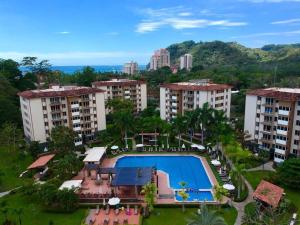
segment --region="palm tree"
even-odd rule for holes
[[[234,168],[232,168],[231,175],[235,180],[237,184],[237,191],[238,189],[237,195],[238,200],[240,197],[241,192],[244,188],[244,185],[243,176],[245,172],[245,165],[243,164],[236,164]]]
[[[199,127],[201,131],[202,144],[203,146],[204,140],[204,135],[210,124],[212,119],[212,109],[210,108],[208,103],[204,103],[206,104],[203,104],[202,108],[199,108],[197,114],[197,120],[196,124],[198,128]]]
[[[220,204],[219,205],[222,203],[224,196],[225,196],[229,193],[228,192],[226,189],[219,185],[215,185],[214,188],[214,195],[216,199]]]
[[[113,118],[115,126],[121,131],[121,137],[124,139],[126,148],[128,146],[128,142],[127,137],[128,131],[132,129],[134,120],[132,113],[128,110],[123,110],[125,111],[118,111],[113,114]]]
[[[187,124],[186,118],[183,116],[178,116],[172,120],[172,124],[173,128],[178,136],[179,145],[179,149],[181,146],[181,140],[182,132],[183,134],[186,130]]]
[[[223,217],[219,216],[216,211],[214,211],[208,210],[207,206],[204,204],[202,204],[201,207],[201,214],[195,214],[193,218],[189,220],[188,225],[226,225],[226,223]]]
[[[185,209],[184,202],[189,198],[189,194],[187,193],[185,189],[187,185],[187,183],[183,181],[182,181],[180,182],[179,183],[179,184],[181,188],[181,189],[178,193],[178,194],[182,199],[182,210],[184,213]]]
[[[149,212],[153,211],[154,207],[155,199],[157,192],[157,188],[155,184],[153,183],[149,183],[145,185],[144,185],[142,189],[141,193],[145,195],[144,198],[147,205],[147,207],[149,210]]]
[[[193,138],[194,130],[197,119],[197,117],[198,109],[197,109],[193,111],[187,111],[185,114],[188,129],[190,138],[190,142],[192,142]]]

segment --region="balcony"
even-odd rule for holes
[[[80,125],[79,127],[73,127],[73,130],[76,131],[80,131],[81,129]]]
[[[130,96],[126,95],[123,97],[126,99],[130,99]]]
[[[279,109],[278,114],[288,116],[289,115],[289,111],[284,110],[280,110]]]
[[[74,123],[72,124],[76,124],[80,123],[81,120],[80,119],[77,119],[72,121]]]
[[[77,112],[72,112],[72,116],[79,116],[80,115],[79,111]]]
[[[177,113],[177,109],[172,109],[171,112],[173,113]]]
[[[285,155],[285,150],[283,150],[275,148],[275,153],[282,154],[280,155]]]
[[[78,108],[79,108],[79,104],[71,104],[71,109]]]
[[[82,141],[76,141],[74,142],[75,146],[77,146],[82,145]]]
[[[287,135],[287,131],[278,129],[276,130],[277,134],[286,135]]]
[[[278,120],[277,123],[279,125],[283,125],[287,126],[288,125],[288,121],[284,120]]]
[[[177,103],[172,103],[172,107],[177,107]]]
[[[275,156],[274,157],[274,162],[279,163],[285,162],[284,161],[284,159],[278,158]]]
[[[286,145],[286,140],[284,140],[276,139],[276,143],[283,145]]]
[[[172,96],[172,100],[177,100],[177,96]]]

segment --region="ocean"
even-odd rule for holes
[[[123,69],[123,65],[97,65],[95,66],[89,66],[93,68],[98,72],[106,72],[121,73]],[[54,70],[58,70],[63,72],[67,74],[72,74],[77,71],[81,71],[85,66],[52,66],[51,69]],[[147,65],[139,65],[139,70],[145,70],[146,66]],[[23,71],[26,71],[26,68],[22,67],[19,68]]]

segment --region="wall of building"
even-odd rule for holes
[[[143,110],[147,108],[147,85],[145,84],[141,84],[141,109]]]
[[[105,104],[104,93],[96,93],[96,99],[97,117],[98,131],[106,129],[106,121]]]
[[[40,143],[46,142],[46,137],[44,120],[42,106],[42,102],[40,98],[35,98],[37,99],[30,99],[31,118],[32,120],[33,136],[32,141],[37,141],[42,142]]]
[[[257,96],[249,95],[246,96],[245,110],[244,129],[244,131],[249,133],[251,135],[251,139],[254,139],[255,131],[256,112]]]
[[[161,119],[165,120],[166,118],[166,89],[162,87],[160,89],[160,115]]]

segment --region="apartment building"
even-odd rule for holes
[[[123,73],[131,75],[137,74],[138,72],[138,66],[137,62],[130,61],[132,62],[126,63],[124,64],[123,69]]]
[[[160,115],[162,119],[169,121],[174,118],[178,115],[184,115],[184,112],[196,109],[202,107],[204,103],[208,103],[212,107],[219,110],[223,110],[228,118],[230,117],[231,90],[231,86],[224,84],[216,84],[209,81],[211,80],[194,80],[187,82],[173,83],[165,84],[160,87]]]
[[[249,140],[253,140],[260,145],[260,147],[266,150],[274,149],[274,160],[277,164],[283,161],[291,154],[295,155],[299,157],[300,155],[300,89],[280,88],[269,88],[267,89],[261,89],[249,91],[246,96],[244,131],[248,133]]]
[[[160,49],[155,51],[150,60],[150,70],[156,70],[162,67],[166,66],[170,67],[170,54],[168,50],[166,49]]]
[[[186,54],[180,57],[180,69],[187,69],[185,70],[190,71],[192,68],[192,55],[190,54]]]
[[[105,97],[105,101],[109,100],[110,99],[118,98],[130,100],[133,102],[135,112],[137,113],[143,110],[147,107],[147,86],[145,81],[138,80],[120,79],[111,79],[113,80],[105,81],[101,81],[93,82],[92,87],[97,88],[98,88],[105,91],[104,95]],[[110,108],[106,108],[106,112],[107,114],[112,111],[111,110]]]
[[[48,89],[38,90],[31,90],[18,93],[20,100],[20,104],[23,122],[24,132],[27,139],[31,141],[37,141],[41,143],[47,142],[50,137],[52,128],[59,126],[66,126],[74,130],[78,135],[75,140],[75,144],[76,146],[94,139],[94,135],[98,131],[106,129],[106,123],[104,97],[104,91],[95,88],[71,86],[53,86]]]

